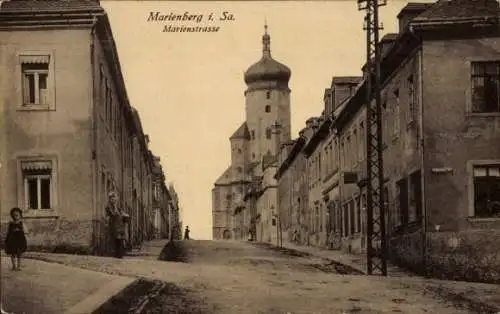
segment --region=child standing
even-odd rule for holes
[[[21,264],[21,258],[22,254],[26,251],[27,247],[27,242],[25,234],[27,233],[27,229],[25,225],[22,220],[22,213],[21,209],[16,207],[11,209],[10,213],[12,220],[9,224],[5,242],[5,250],[6,254],[11,255],[12,267],[13,270],[20,270]],[[17,267],[16,264],[16,258],[17,260]]]

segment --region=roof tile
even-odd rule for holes
[[[498,17],[499,11],[499,5],[497,0],[439,0],[412,21],[416,22],[421,21],[449,21],[469,18]]]

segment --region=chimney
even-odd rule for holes
[[[324,94],[324,112],[326,117],[332,116],[333,112],[332,91],[330,88],[326,88]]]
[[[399,23],[399,33],[403,33],[412,19],[416,17],[428,9],[434,3],[426,3],[410,2],[403,8],[397,16]]]

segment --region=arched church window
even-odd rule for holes
[[[271,112],[271,106],[270,105],[266,105],[265,108],[265,112],[267,113]]]
[[[266,131],[266,137],[267,139],[271,139],[271,137],[272,133],[271,128],[267,128]]]

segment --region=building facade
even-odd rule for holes
[[[9,220],[9,212],[12,207],[19,206],[30,231],[28,242],[33,248],[40,247],[55,249],[71,248],[104,255],[111,250],[104,214],[109,191],[119,192],[122,207],[132,216],[128,231],[129,246],[138,245],[153,233],[152,174],[154,161],[148,147],[149,139],[143,131],[138,113],[129,103],[108,17],[97,1],[3,1],[0,10],[0,58],[2,105],[1,141],[1,219],[3,224]]]
[[[277,156],[281,144],[290,140],[290,125],[291,121],[290,102],[290,91],[288,84],[291,74],[290,69],[272,58],[270,47],[270,37],[266,30],[262,38],[263,49],[261,59],[250,67],[245,73],[244,79],[247,86],[245,93],[245,104],[246,120],[230,138],[231,146],[231,164],[216,182],[212,191],[213,201],[213,239],[252,239],[256,237],[257,231],[268,227],[260,226],[263,222],[264,217],[268,217],[273,205],[277,212],[277,186],[274,181],[274,173],[276,169]],[[272,223],[271,220],[264,223]]]
[[[380,42],[382,57],[381,69],[382,97],[384,184],[387,235],[390,257],[393,261],[418,271],[425,269],[435,275],[450,275],[450,262],[461,266],[461,277],[479,276],[479,268],[489,269],[489,279],[483,276],[480,280],[500,280],[500,274],[494,271],[499,265],[486,265],[498,251],[498,241],[500,233],[500,45],[499,9],[497,1],[467,1],[456,0],[431,3],[409,3],[398,15],[399,33],[385,35]],[[365,110],[367,87],[364,77],[334,77],[332,84],[325,92],[325,108],[319,125],[308,139],[302,152],[308,159],[309,211],[313,237],[309,244],[358,253],[366,251],[366,137],[367,131]],[[282,176],[278,185],[293,183]],[[295,215],[282,210],[285,215]]]

